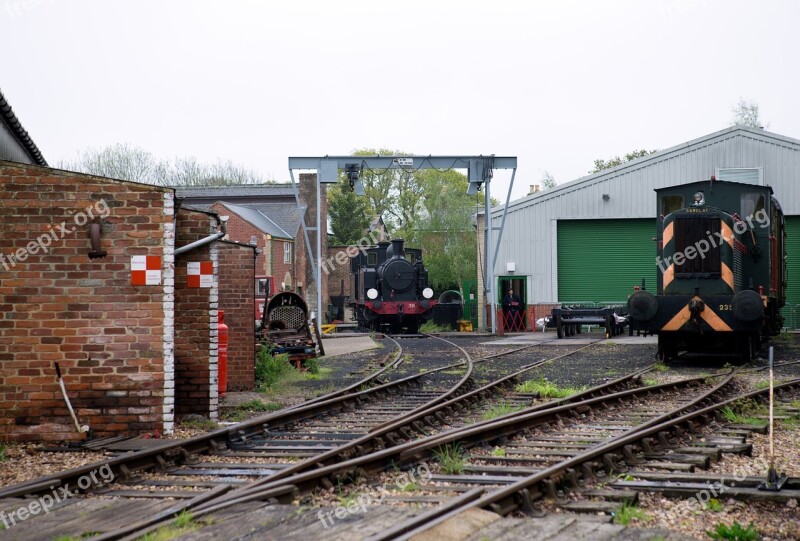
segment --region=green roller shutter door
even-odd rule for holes
[[[657,268],[655,264],[656,246],[653,240],[656,234],[656,219],[607,220],[559,220],[557,227],[558,279],[558,297],[560,302],[624,302],[633,290],[634,285],[641,284],[642,277],[646,278],[647,289],[655,293]]]
[[[783,313],[785,320],[785,325],[791,328],[800,328],[800,307],[796,306],[800,304],[800,216],[791,216],[786,218],[786,228],[787,244],[786,249],[787,279],[786,303]]]

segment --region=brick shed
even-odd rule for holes
[[[56,380],[55,363],[59,363],[68,394],[81,424],[89,425],[96,436],[153,432],[172,433],[176,412],[192,412],[215,418],[217,409],[217,308],[229,310],[226,320],[231,330],[232,381],[235,386],[251,388],[253,365],[253,294],[254,248],[234,243],[209,242],[222,234],[217,215],[181,209],[176,214],[172,189],[16,163],[0,161],[0,187],[6,200],[0,210],[0,386],[0,440],[55,440],[83,438],[75,430]],[[99,244],[90,239],[91,229],[99,230]],[[177,255],[194,241],[206,242]]]
[[[54,363],[59,361],[71,400],[81,422],[94,428],[97,435],[125,432],[172,431],[174,390],[172,346],[166,314],[171,314],[171,257],[174,240],[173,191],[166,188],[112,180],[37,166],[0,161],[0,186],[6,200],[0,210],[0,331],[0,439],[32,440],[78,438],[57,384]],[[163,279],[156,285],[131,285],[132,256],[147,256],[163,265]],[[108,253],[103,258],[90,258],[89,225],[96,220],[102,222],[100,248]]]

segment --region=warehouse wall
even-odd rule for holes
[[[528,303],[558,301],[557,220],[656,218],[656,197],[653,189],[710,178],[718,168],[761,167],[765,183],[772,186],[787,215],[800,215],[800,141],[759,130],[744,128],[730,128],[662,151],[647,157],[514,201],[509,208],[494,275],[505,274],[506,262],[516,262],[516,274],[529,277]],[[502,208],[492,211],[492,222],[499,228]]]
[[[81,423],[90,425],[98,436],[116,433],[155,431],[171,428],[171,398],[166,399],[172,378],[165,378],[165,363],[170,371],[170,336],[164,333],[164,303],[171,284],[166,278],[160,285],[131,286],[131,255],[163,256],[172,243],[172,190],[17,163],[0,162],[0,187],[6,199],[0,210],[0,333],[0,439],[45,440],[78,438],[57,384],[54,362],[58,362],[70,397]],[[89,259],[89,210],[102,220],[102,249],[108,251],[105,258]]]

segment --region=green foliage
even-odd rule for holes
[[[644,377],[643,382],[645,386],[654,386],[659,384],[658,380],[654,378],[645,378]]]
[[[450,327],[437,325],[431,320],[424,322],[419,328],[420,333],[425,333],[448,332],[453,330]]]
[[[459,475],[463,473],[465,464],[465,454],[460,444],[456,443],[440,447],[434,452],[436,459],[439,463],[443,473],[451,475]]]
[[[332,187],[328,189],[329,206],[328,210],[333,238],[328,241],[330,245],[354,245],[365,236],[371,220],[371,214],[367,200],[363,197],[355,194],[351,189],[347,180],[343,178],[336,187]]]
[[[497,447],[492,451],[492,455],[498,457],[505,457],[506,455],[506,450],[503,448]]]
[[[303,361],[303,365],[309,374],[315,374],[315,375],[320,373],[320,362],[318,358],[311,358]]]
[[[173,523],[177,528],[184,528],[188,526],[192,523],[193,519],[192,513],[186,510],[185,510],[178,514]]]
[[[635,505],[632,505],[624,502],[619,511],[615,513],[613,522],[620,525],[627,526],[633,521],[644,521],[649,520],[649,516],[645,514],[643,510]]]
[[[483,413],[482,418],[484,420],[488,420],[521,410],[525,407],[523,406],[511,404],[503,401],[497,405],[490,408],[490,409]]]
[[[553,175],[549,172],[545,170],[542,175],[541,181],[541,189],[546,190],[556,187],[557,183]]]
[[[420,486],[418,483],[414,482],[410,482],[402,485],[397,486],[399,490],[405,492],[412,492],[420,490]]]
[[[281,405],[275,402],[264,402],[258,399],[254,399],[249,401],[241,403],[236,408],[241,411],[266,412],[276,411],[281,409]]]
[[[597,159],[594,162],[594,168],[588,173],[595,173],[618,166],[624,163],[658,152],[658,150],[649,151],[644,149],[639,150],[635,150],[624,155],[624,158],[620,158],[619,156],[615,156],[607,160]]]
[[[257,386],[262,387],[270,387],[295,370],[288,360],[288,356],[284,354],[277,355],[273,355],[270,348],[264,346],[258,354],[256,359],[255,374],[255,381]]]
[[[477,258],[476,231],[472,224],[472,218],[476,211],[483,208],[483,193],[470,196],[466,194],[468,183],[466,176],[456,170],[408,169],[372,170],[365,168],[360,174],[366,197],[362,198],[366,202],[368,216],[382,216],[393,238],[404,238],[407,247],[422,248],[424,264],[429,271],[431,286],[435,289],[463,288],[463,281],[477,277]],[[354,152],[353,156],[392,155],[408,155],[408,153],[386,149],[361,149]],[[340,219],[332,214],[332,228],[338,240],[340,234],[338,230]],[[415,169],[422,164],[419,158],[415,161]]]
[[[618,477],[620,480],[627,481],[632,481],[635,479],[633,475],[623,473],[621,474],[619,474]]]
[[[211,523],[207,521],[195,521],[191,512],[184,510],[176,516],[173,522],[141,537],[138,541],[170,541],[191,533],[198,530],[205,524]]]
[[[664,372],[669,370],[669,368],[662,362],[658,362],[660,363],[656,363],[653,367],[653,370],[657,372]]]
[[[6,448],[4,444],[0,444],[0,462],[7,460],[6,452]]]
[[[726,406],[720,409],[721,414],[728,422],[733,424],[764,425],[765,421],[756,417],[756,415],[764,415],[768,413],[768,408],[764,404],[751,400],[741,400],[736,402],[731,406]]]
[[[563,398],[579,392],[584,388],[576,387],[560,387],[544,379],[529,380],[516,386],[516,391],[523,393],[532,393],[536,394],[541,398]]]
[[[214,421],[209,419],[206,419],[201,421],[185,421],[180,423],[181,427],[188,429],[197,429],[209,431],[218,428],[218,424]]]
[[[714,498],[710,498],[708,502],[704,505],[706,510],[718,513],[724,511],[724,506],[718,499]]]
[[[732,125],[739,127],[747,127],[759,129],[763,129],[768,126],[760,118],[759,107],[757,103],[740,97],[739,101],[732,109],[733,116],[732,119]]]
[[[759,532],[755,529],[754,525],[751,521],[746,528],[736,521],[730,526],[719,522],[713,530],[707,530],[706,534],[714,540],[743,541],[756,541],[759,537]]]

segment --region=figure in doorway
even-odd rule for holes
[[[507,294],[503,299],[502,305],[504,316],[505,329],[511,331],[524,331],[525,326],[522,314],[522,306],[519,297],[515,295],[513,289],[509,289]]]

